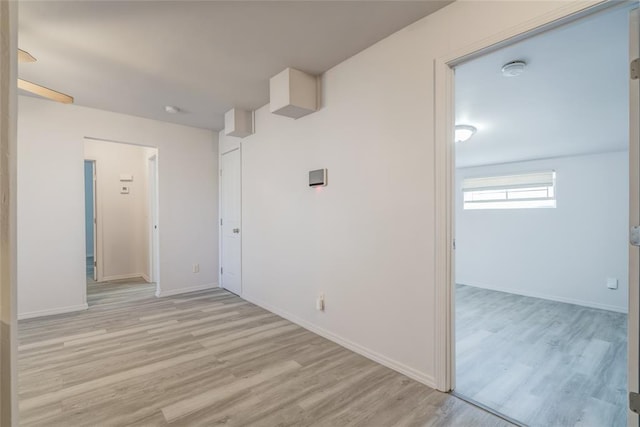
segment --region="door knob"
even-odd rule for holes
[[[240,229],[238,228],[235,228],[232,230],[234,234],[235,232],[236,234],[240,232]]]

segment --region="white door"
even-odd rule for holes
[[[238,295],[242,294],[241,265],[241,159],[240,148],[222,155],[221,166],[221,252],[221,283],[222,287]]]
[[[639,367],[640,363],[640,247],[630,245],[629,276],[629,305],[628,328],[628,384],[630,392],[638,393],[640,389],[639,385],[640,377]],[[630,226],[640,226],[640,80],[631,78],[630,83],[630,146],[629,150],[630,160]],[[630,59],[640,58],[640,11],[636,8],[630,12]],[[639,427],[639,415],[628,410],[628,427]]]
[[[149,275],[151,282],[159,283],[159,247],[158,212],[157,170],[157,156],[154,155],[149,158],[148,172],[149,198],[149,270]],[[158,284],[156,289],[159,289]]]

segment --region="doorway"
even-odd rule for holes
[[[241,247],[241,149],[237,148],[221,155],[220,180],[221,195],[220,218],[221,241],[220,274],[220,283],[223,288],[237,295],[242,295]]]
[[[630,174],[628,56],[630,6],[600,12],[455,65],[455,177],[453,182],[455,242],[455,258],[452,287],[455,304],[455,389],[459,396],[525,425],[625,425],[627,421],[627,378],[634,375],[633,360],[627,361],[627,312],[637,308],[630,299],[638,280],[629,280],[628,229],[630,206],[629,178]],[[629,325],[637,330],[637,321]]]
[[[96,240],[96,196],[96,187],[95,160],[84,160],[84,167],[85,201],[85,232],[86,276],[97,282],[97,276],[96,249],[97,245]]]
[[[90,193],[87,183],[85,195],[88,201],[93,194],[94,210],[93,232],[90,233],[87,219],[87,241],[93,238],[94,247],[94,276],[87,277],[87,302],[89,306],[150,298],[159,295],[160,275],[158,259],[159,251],[158,190],[158,150],[154,148],[90,138],[85,138],[84,144],[85,158],[91,160],[94,167],[93,189]],[[90,214],[86,208],[86,218]]]

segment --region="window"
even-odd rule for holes
[[[543,172],[503,176],[472,178],[467,178],[463,180],[462,188],[464,205],[464,210],[477,209],[511,209],[534,208],[556,208],[555,187],[555,171]]]

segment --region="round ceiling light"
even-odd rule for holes
[[[504,77],[513,77],[521,75],[525,70],[526,66],[526,62],[518,60],[519,61],[513,61],[506,64],[502,67],[501,71]]]
[[[165,111],[166,112],[170,114],[175,114],[180,112],[181,111],[179,107],[168,105],[164,107]]]
[[[455,125],[455,132],[454,136],[455,142],[464,142],[470,139],[477,131],[476,127],[469,125]]]

